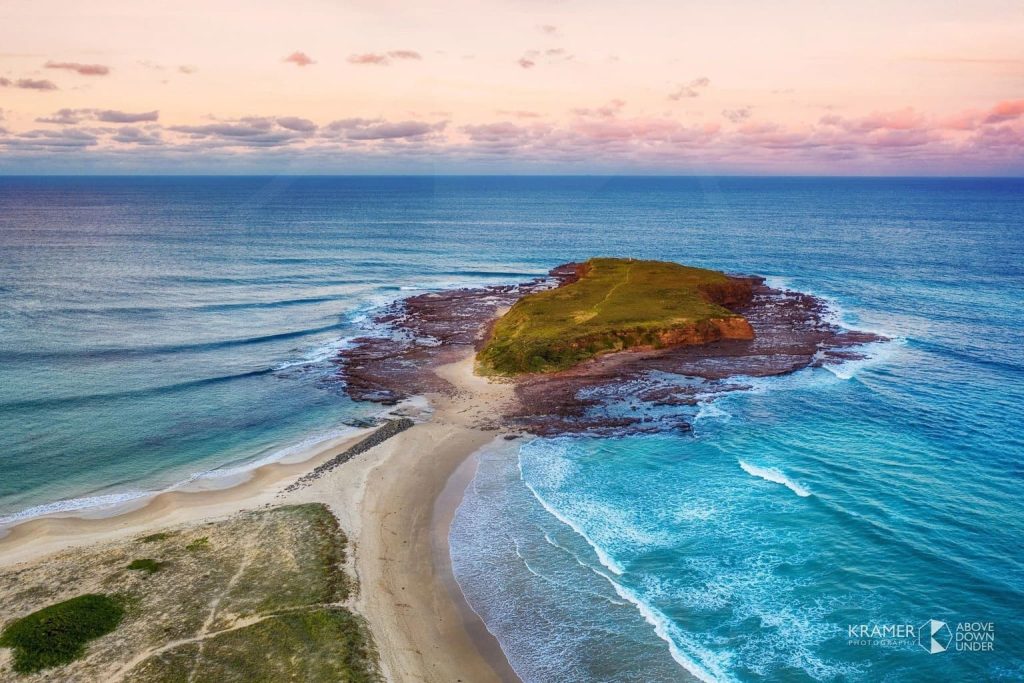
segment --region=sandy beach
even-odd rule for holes
[[[468,351],[460,361],[437,368],[437,374],[456,388],[453,393],[428,396],[433,412],[428,421],[419,423],[296,490],[284,491],[295,480],[361,441],[371,430],[317,444],[300,462],[268,464],[254,469],[248,478],[233,486],[213,490],[165,492],[117,510],[49,516],[18,523],[0,541],[0,567],[44,562],[47,557],[64,550],[108,542],[172,526],[191,525],[227,517],[237,512],[271,505],[316,502],[327,504],[351,541],[353,568],[360,585],[354,608],[367,619],[379,650],[381,668],[389,681],[517,681],[498,644],[464,600],[452,575],[446,540],[452,515],[472,474],[472,454],[499,436],[498,432],[478,427],[503,403],[512,400],[512,386],[479,378],[472,373],[472,356]]]

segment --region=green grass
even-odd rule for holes
[[[332,607],[274,615],[250,626],[216,635],[205,640],[201,658],[195,644],[188,644],[160,654],[148,660],[131,672],[131,680],[141,683],[173,683],[189,680],[188,673],[195,666],[194,680],[247,683],[254,681],[334,681],[346,683],[374,683],[380,679],[377,674],[376,655],[362,620],[344,608]]]
[[[0,635],[0,646],[14,648],[13,668],[20,673],[29,673],[68,663],[82,656],[87,642],[113,631],[124,617],[124,608],[119,600],[102,594],[86,594],[44,608],[15,621],[7,626]]]
[[[133,560],[127,567],[127,569],[135,571],[144,571],[151,574],[161,569],[163,563],[157,561],[149,558]]]
[[[157,542],[165,540],[171,536],[171,533],[165,532],[160,532],[148,535],[139,539],[141,543],[150,543]]]
[[[206,549],[209,545],[209,541],[208,537],[203,537],[196,539],[185,546],[186,551],[194,552]]]
[[[583,275],[577,282],[554,289],[534,293],[521,298],[495,325],[490,338],[477,356],[479,370],[486,374],[511,375],[529,372],[550,372],[563,370],[598,354],[639,347],[657,348],[674,344],[673,340],[712,338],[720,326],[716,321],[741,317],[716,302],[735,302],[749,294],[749,287],[731,280],[723,273],[666,262],[610,258],[594,258],[585,263]],[[733,321],[737,328],[750,329],[744,321]]]

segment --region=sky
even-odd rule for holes
[[[391,0],[203,0],[46,0],[5,0],[0,15],[0,173],[445,173],[955,175],[1024,175],[1024,0],[870,0],[689,1],[505,0],[395,2]]]

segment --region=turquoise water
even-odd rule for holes
[[[515,441],[488,449],[452,528],[452,554],[458,580],[523,677],[528,681],[813,680],[995,680],[1024,678],[1024,587],[1021,406],[1024,402],[1024,181],[877,179],[329,178],[0,178],[0,471],[0,516],[85,496],[122,495],[172,484],[190,475],[266,457],[376,410],[346,400],[328,359],[380,304],[422,289],[522,280],[560,262],[600,254],[663,258],[727,270],[759,273],[828,298],[845,324],[893,336],[864,362],[754,382],[754,388],[696,410],[693,436]],[[992,623],[993,651],[929,653],[912,641],[877,643],[849,637],[850,626],[925,623]]]

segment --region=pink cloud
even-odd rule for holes
[[[352,171],[388,162],[394,168],[413,168],[418,161],[458,170],[463,163],[479,168],[554,169],[604,169],[624,172],[717,170],[733,172],[924,173],[1024,173],[1024,102],[1013,100],[950,117],[930,116],[908,108],[859,116],[814,116],[802,123],[742,120],[733,123],[716,107],[710,120],[691,124],[669,115],[628,117],[623,102],[614,100],[601,107],[575,110],[576,116],[562,122],[531,120],[533,112],[500,111],[512,121],[472,121],[453,130],[435,118],[425,120],[343,119],[324,125],[299,117],[247,117],[225,121],[207,121],[200,125],[160,125],[153,112],[108,114],[111,110],[60,110],[45,122],[61,128],[0,134],[0,152],[90,149],[89,154],[129,155],[140,149],[178,159],[188,154],[208,160],[211,154],[247,156],[255,163],[274,163],[274,159],[323,159],[328,166],[336,161]],[[137,128],[80,124],[81,121],[148,121]],[[949,127],[953,117],[971,124],[960,128]]]
[[[516,63],[521,67],[529,70],[541,62],[552,65],[567,62],[573,60],[574,55],[569,53],[565,48],[549,48],[543,50],[535,49],[527,50],[523,55]]]
[[[370,53],[354,54],[349,56],[347,62],[358,65],[372,65],[385,66],[390,65],[392,60],[421,60],[422,56],[419,52],[412,50],[394,50],[384,53]]]
[[[347,62],[358,65],[387,65],[391,62],[385,54],[371,53],[365,53],[363,54],[354,54],[348,57]]]
[[[603,106],[595,108],[577,108],[572,110],[577,116],[586,117],[592,117],[609,118],[617,116],[626,104],[625,100],[617,99],[613,99],[607,104]]]
[[[110,68],[104,65],[98,64],[86,64],[75,62],[61,62],[47,61],[44,68],[70,70],[80,75],[91,76],[104,76],[110,74]]]
[[[13,80],[8,78],[0,77],[0,87],[12,87],[22,89],[45,91],[50,91],[58,89],[57,85],[48,80],[24,78]]]
[[[95,112],[95,117],[98,121],[114,123],[127,123],[156,122],[159,118],[159,111],[155,110],[147,112],[135,113],[113,110],[100,110]]]
[[[395,50],[387,53],[388,56],[394,59],[405,60],[421,60],[422,56],[419,52],[412,50]]]
[[[291,116],[281,117],[276,119],[277,124],[282,127],[289,130],[301,132],[312,132],[317,129],[317,125],[309,119]]]
[[[384,122],[351,126],[346,131],[345,137],[350,140],[382,140],[420,137],[443,130],[446,126],[446,122],[436,123],[431,123],[416,121],[405,121],[396,123]]]
[[[156,110],[147,112],[134,113],[117,110],[103,110],[86,108],[80,109],[73,109],[65,108],[59,110],[50,116],[37,118],[36,122],[63,125],[72,125],[91,120],[109,123],[131,123],[154,122],[158,121],[160,113]]]
[[[700,91],[710,86],[710,80],[706,77],[700,77],[690,81],[689,83],[679,85],[673,92],[668,95],[668,99],[675,101],[686,99],[699,97]]]
[[[284,62],[294,64],[299,67],[304,67],[317,63],[312,58],[302,51],[296,51],[283,59]]]
[[[864,117],[856,119],[844,119],[841,123],[846,129],[867,132],[878,130],[910,130],[924,125],[924,117],[912,108],[908,107],[901,110],[889,112],[876,112]]]
[[[728,109],[722,110],[722,115],[727,119],[733,123],[739,123],[749,118],[752,114],[752,108],[748,106],[744,106],[733,109]]]
[[[985,123],[999,123],[1016,119],[1024,115],[1024,100],[1015,100],[1011,101],[1002,101],[996,104],[988,113],[985,119]]]
[[[537,112],[528,110],[497,110],[496,113],[505,116],[509,116],[522,119],[527,119],[540,118],[541,114]]]

